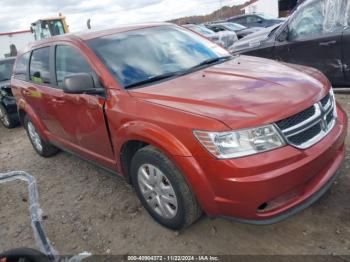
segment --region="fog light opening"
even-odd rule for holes
[[[268,207],[268,203],[264,202],[266,203],[261,204],[258,208],[258,210],[257,208],[258,212],[262,212]]]

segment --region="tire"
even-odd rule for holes
[[[38,154],[43,157],[49,157],[55,155],[59,150],[59,149],[52,145],[47,141],[43,140],[41,136],[37,130],[35,126],[28,116],[24,116],[24,125],[27,132],[28,137],[33,147]]]
[[[16,127],[18,125],[18,121],[17,121],[12,118],[11,118],[6,109],[1,103],[0,106],[0,121],[4,127],[8,128],[9,129]]]
[[[157,222],[166,227],[173,230],[181,230],[193,224],[201,215],[202,211],[195,197],[187,183],[184,177],[176,166],[159,150],[152,146],[147,146],[137,151],[132,160],[131,167],[131,179],[138,197],[145,208],[148,212]]]
[[[42,253],[36,250],[27,248],[17,248],[19,249],[14,249],[0,254],[0,261],[2,260],[1,259],[5,258],[5,261],[16,261],[35,262],[50,262],[49,258]]]

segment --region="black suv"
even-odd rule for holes
[[[237,23],[249,28],[256,27],[264,27],[264,28],[272,26],[276,24],[283,22],[283,20],[270,17],[268,15],[264,14],[244,14],[246,15],[241,15],[237,16],[227,19],[227,22],[230,22]]]
[[[236,54],[242,54],[262,57],[316,68],[323,72],[329,79],[333,85],[339,87],[350,86],[350,10],[350,0],[340,0],[331,8],[327,9],[329,12],[324,12],[326,6],[333,2],[329,0],[309,0],[303,2],[289,18],[284,23],[279,26],[265,29],[257,33],[251,34],[234,44],[230,51]]]
[[[11,91],[10,84],[10,80],[15,60],[15,58],[0,59],[0,122],[7,128],[12,128],[18,125],[19,121],[17,113],[17,108],[16,103]]]

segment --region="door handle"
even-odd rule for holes
[[[320,46],[328,46],[336,44],[338,42],[335,40],[332,41],[324,42],[319,43]]]

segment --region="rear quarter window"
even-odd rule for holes
[[[22,80],[28,80],[28,69],[30,56],[30,52],[29,52],[20,56],[17,60],[14,70],[14,78]]]

